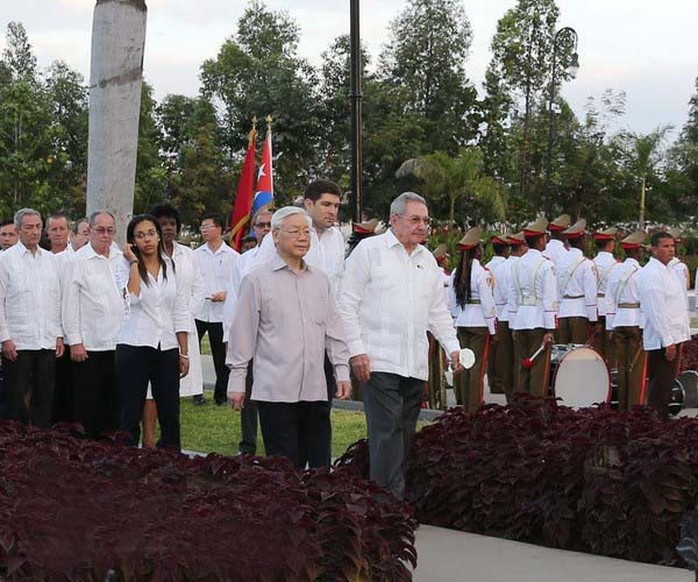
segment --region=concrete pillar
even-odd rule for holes
[[[133,207],[144,50],[147,8],[144,0],[97,0],[93,20],[89,102],[89,124],[87,190],[87,214],[106,208],[116,215],[116,239],[121,246],[125,241],[125,228],[133,213]]]

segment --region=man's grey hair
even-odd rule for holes
[[[14,218],[15,227],[19,230],[21,227],[22,222],[25,216],[39,216],[43,224],[43,220],[40,213],[34,209],[28,208],[22,208],[15,213]]]
[[[404,215],[408,201],[416,202],[427,205],[426,200],[418,194],[413,192],[403,192],[392,201],[390,208],[390,215]]]
[[[312,223],[310,217],[304,209],[294,206],[286,206],[275,211],[272,217],[271,224],[272,230],[279,230],[281,227],[284,220],[290,216],[297,214],[304,216],[309,227]]]
[[[106,215],[110,216],[112,220],[116,223],[116,219],[114,214],[107,210],[97,210],[90,214],[88,221],[88,223],[91,229],[94,225],[97,217],[101,215]]]

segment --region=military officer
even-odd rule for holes
[[[583,253],[585,238],[586,220],[581,219],[562,233],[566,239],[569,247],[567,254],[557,263],[557,287],[559,304],[557,341],[562,344],[584,344],[590,339],[590,324],[597,321],[597,281],[596,270],[593,262],[585,257]]]
[[[529,250],[512,266],[509,293],[510,312],[516,313],[510,323],[513,335],[515,367],[518,372],[516,391],[529,393],[542,398],[547,395],[549,370],[550,350],[556,325],[557,305],[557,287],[554,264],[541,253],[545,249],[547,220],[542,218],[526,226],[523,233]],[[535,359],[531,358],[540,347],[545,348]]]

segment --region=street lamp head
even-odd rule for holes
[[[579,68],[578,53],[574,52],[571,57],[570,63],[567,68],[567,71],[572,78],[576,78],[577,74],[578,74]]]

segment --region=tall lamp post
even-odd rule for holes
[[[558,54],[561,46],[571,47],[573,51],[566,65],[566,70],[571,77],[575,78],[579,68],[577,48],[578,36],[576,31],[570,27],[565,27],[560,29],[555,33],[553,43],[553,50],[551,70],[551,80],[549,94],[549,125],[547,154],[546,165],[546,179],[545,190],[547,210],[551,210],[552,202],[552,161],[555,136],[555,117],[554,104],[556,92],[558,65]]]
[[[350,0],[350,7],[350,91],[351,113],[351,148],[352,154],[351,177],[351,195],[352,217],[355,222],[361,222],[362,218],[362,94],[361,75],[362,69],[360,39],[360,21],[359,0]]]

